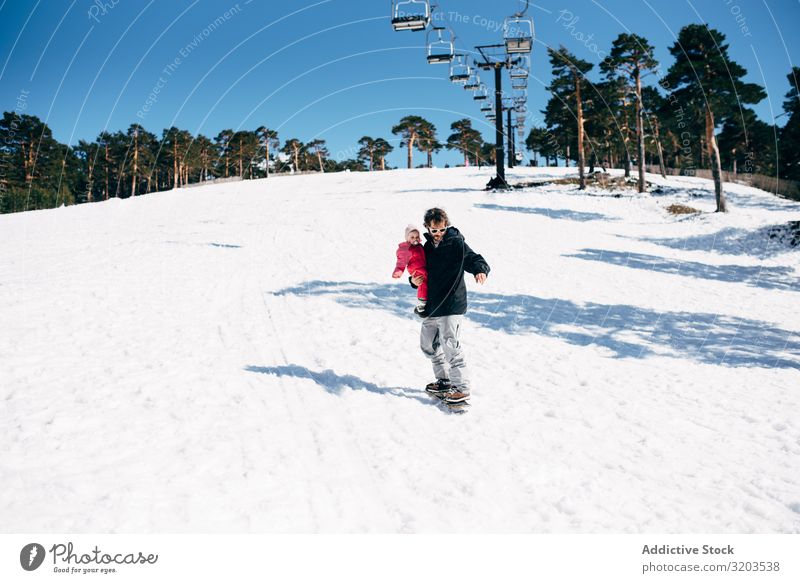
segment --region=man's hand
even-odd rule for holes
[[[419,275],[411,278],[412,283],[416,286],[420,286],[424,281],[424,277]]]
[[[475,275],[475,281],[479,284],[484,284],[487,278],[486,274],[484,273],[479,273]]]

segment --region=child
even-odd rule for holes
[[[427,276],[425,254],[421,239],[419,230],[413,225],[408,225],[405,230],[405,242],[399,244],[396,254],[397,256],[397,262],[392,277],[400,278],[406,268],[411,276],[421,276],[426,279],[418,286],[417,293],[418,305],[414,308],[414,313],[421,317],[425,317],[426,313],[425,311],[427,296]]]

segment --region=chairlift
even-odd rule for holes
[[[515,153],[515,158],[517,162],[521,162],[523,159],[523,154],[519,151]]]
[[[522,78],[512,78],[511,81],[512,90],[520,90],[527,89],[528,85],[528,77]]]
[[[509,74],[512,79],[528,78],[530,69],[530,57],[527,55],[520,55],[511,69]]]
[[[445,32],[449,30],[444,27],[433,27],[427,34],[426,40],[427,48],[427,62],[430,64],[448,64],[452,62],[455,52],[455,44],[454,46],[455,36],[451,30],[447,36]],[[435,33],[436,38],[431,38],[431,33]]]
[[[493,105],[487,100],[486,102],[482,104],[480,108],[482,112],[491,112],[493,109]]]
[[[484,83],[480,83],[479,88],[474,92],[473,99],[477,101],[483,101],[488,99],[488,87]]]
[[[525,9],[505,19],[504,26],[504,35],[506,54],[527,54],[531,53],[534,39],[534,27],[533,18],[525,15],[529,6],[529,0],[525,0]]]
[[[461,54],[455,55],[450,67],[450,81],[457,84],[466,84],[472,74],[472,69],[467,62],[465,55]]]
[[[429,0],[392,0],[392,25],[395,31],[420,31],[426,29],[431,19],[431,9]]]
[[[473,72],[465,83],[464,88],[465,90],[474,91],[478,90],[482,84],[480,80],[479,76],[477,72]]]

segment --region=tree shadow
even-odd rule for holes
[[[520,294],[504,295],[470,292],[467,318],[478,325],[512,335],[537,334],[560,339],[571,344],[582,346],[597,345],[609,350],[614,358],[643,358],[656,355],[669,356],[703,363],[736,367],[800,368],[800,333],[776,327],[769,322],[701,312],[661,312],[624,304],[576,303],[571,301]],[[278,291],[274,295],[315,296],[329,296],[346,307],[372,310],[380,309],[402,318],[418,320],[413,314],[413,290],[402,285],[349,282],[312,281]]]
[[[424,188],[414,189],[398,190],[393,192],[400,193],[407,193],[430,192],[444,192],[467,193],[473,193],[482,191],[484,189],[476,187],[477,188]]]
[[[728,201],[732,206],[744,208],[757,208],[772,211],[787,211],[800,210],[800,205],[795,201],[770,192],[764,191],[768,195],[727,191],[725,194]],[[659,185],[650,191],[653,196],[670,196],[698,198],[706,198],[714,201],[713,181],[707,189],[693,185],[688,185],[684,187],[669,185]],[[731,183],[724,182],[723,189]],[[753,188],[745,184],[736,184],[740,186],[747,186]]]
[[[209,246],[220,248],[237,249],[243,247],[240,245],[233,244],[217,243],[208,243]]]
[[[345,389],[356,390],[363,390],[382,395],[387,395],[414,400],[429,405],[432,399],[422,390],[397,387],[381,387],[352,375],[339,375],[331,370],[315,372],[307,368],[296,365],[291,365],[272,367],[255,366],[249,365],[244,368],[250,372],[298,378],[306,378],[312,380],[331,394],[340,395]]]
[[[564,256],[593,261],[597,261],[619,266],[691,277],[735,283],[743,283],[754,287],[795,291],[800,291],[800,282],[793,278],[794,270],[789,267],[779,267],[724,265],[718,266],[689,261],[670,259],[652,255],[595,249],[583,249],[579,253]]]
[[[773,257],[793,250],[793,246],[784,241],[779,237],[775,237],[775,233],[786,225],[780,224],[762,227],[754,230],[749,230],[742,228],[729,227],[713,233],[676,238],[652,238],[644,237],[635,239],[675,249],[710,252],[727,255],[749,256],[761,258]]]
[[[611,221],[616,220],[602,214],[574,211],[566,209],[553,209],[529,207],[511,206],[492,204],[476,204],[474,208],[531,214],[535,214],[545,216],[552,219],[563,220],[570,220],[584,222],[598,220]]]

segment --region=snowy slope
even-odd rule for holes
[[[766,235],[770,227],[798,219],[800,206],[748,187],[728,185],[732,213],[715,214],[711,182],[698,179],[647,177],[663,187],[657,196],[576,191],[573,186],[553,185],[506,194],[481,193],[491,170],[436,169],[271,178],[0,217],[0,520],[4,532],[800,532],[800,252]],[[390,276],[403,228],[439,204],[493,269],[485,287],[468,280],[470,311],[462,334],[474,382],[473,407],[468,415],[450,415],[437,408],[421,390],[432,374],[418,347],[419,320],[411,314],[415,292]],[[565,174],[566,169],[520,169],[511,174],[519,181]],[[664,210],[674,201],[709,212],[676,218]]]

